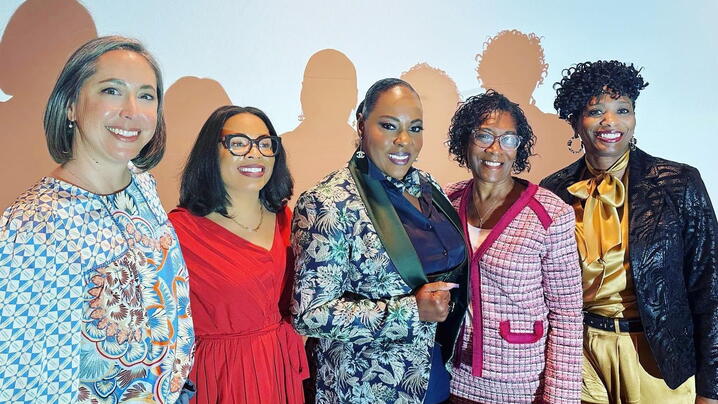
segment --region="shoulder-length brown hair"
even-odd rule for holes
[[[156,76],[158,105],[156,130],[152,138],[132,161],[135,166],[142,170],[147,170],[155,166],[161,159],[164,153],[166,141],[166,131],[163,113],[163,91],[162,76],[157,62],[141,43],[134,39],[118,36],[105,36],[91,40],[83,45],[73,53],[63,68],[49,98],[44,115],[44,126],[47,144],[50,154],[57,163],[63,164],[73,159],[73,142],[74,130],[69,127],[70,122],[67,116],[68,107],[75,102],[85,81],[96,72],[96,66],[98,58],[109,51],[118,50],[129,50],[141,55],[148,61]]]

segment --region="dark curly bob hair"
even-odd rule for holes
[[[536,139],[523,111],[518,104],[512,102],[502,94],[490,89],[485,93],[470,97],[459,106],[452,119],[447,143],[450,152],[461,167],[468,167],[467,153],[470,142],[472,131],[480,126],[493,112],[502,111],[510,113],[516,123],[516,129],[521,141],[512,169],[515,175],[525,170],[530,171],[529,157],[533,155],[533,147]]]
[[[633,64],[628,65],[624,63],[613,60],[580,63],[563,71],[563,79],[553,85],[557,95],[554,104],[560,118],[568,121],[574,127],[586,106],[592,98],[604,94],[609,94],[614,98],[625,96],[631,99],[635,108],[635,102],[641,90],[648,86],[640,74],[641,69],[636,69]]]

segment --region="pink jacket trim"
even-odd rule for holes
[[[510,343],[517,344],[529,344],[537,342],[543,335],[543,321],[535,321],[533,327],[533,333],[516,333],[511,331],[510,321],[506,320],[507,321],[501,321],[499,327],[500,327],[499,332],[503,339]]]
[[[546,228],[550,225],[551,219],[541,204],[533,199],[538,189],[537,184],[529,183],[527,187],[512,206],[507,210],[475,253],[471,256],[470,271],[470,284],[472,296],[481,296],[481,288],[479,262],[482,256],[491,246],[516,216],[528,205],[537,215],[542,224]],[[483,359],[483,324],[480,298],[472,298],[473,322],[473,332],[472,376],[482,377]],[[460,202],[459,213],[466,241],[469,239],[468,226],[468,208],[472,199],[473,183],[473,178],[467,184]]]

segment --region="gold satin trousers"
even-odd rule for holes
[[[630,333],[606,331],[584,325],[582,402],[594,404],[658,404],[662,403],[679,404],[693,404],[695,400],[695,387],[693,376],[675,390],[670,389],[663,380],[643,332]]]

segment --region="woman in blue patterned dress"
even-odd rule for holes
[[[4,213],[0,223],[0,402],[87,403],[149,402],[163,403],[186,402],[192,385],[185,383],[192,362],[193,332],[189,301],[187,272],[174,231],[157,197],[154,180],[147,171],[159,162],[165,147],[165,129],[162,114],[162,79],[156,62],[138,41],[120,37],[100,37],[85,44],[68,59],[50,96],[45,115],[45,133],[50,154],[59,166],[18,198]]]
[[[418,95],[408,83],[396,78],[377,81],[367,92],[358,120],[360,147],[345,168],[330,174],[317,185],[300,196],[294,212],[292,243],[296,259],[296,277],[293,308],[294,324],[300,334],[318,338],[315,350],[317,366],[316,383],[316,403],[399,403],[432,404],[446,400],[449,395],[449,376],[444,364],[450,360],[466,307],[466,251],[458,216],[441,189],[428,174],[411,167],[422,147],[422,106]]]

